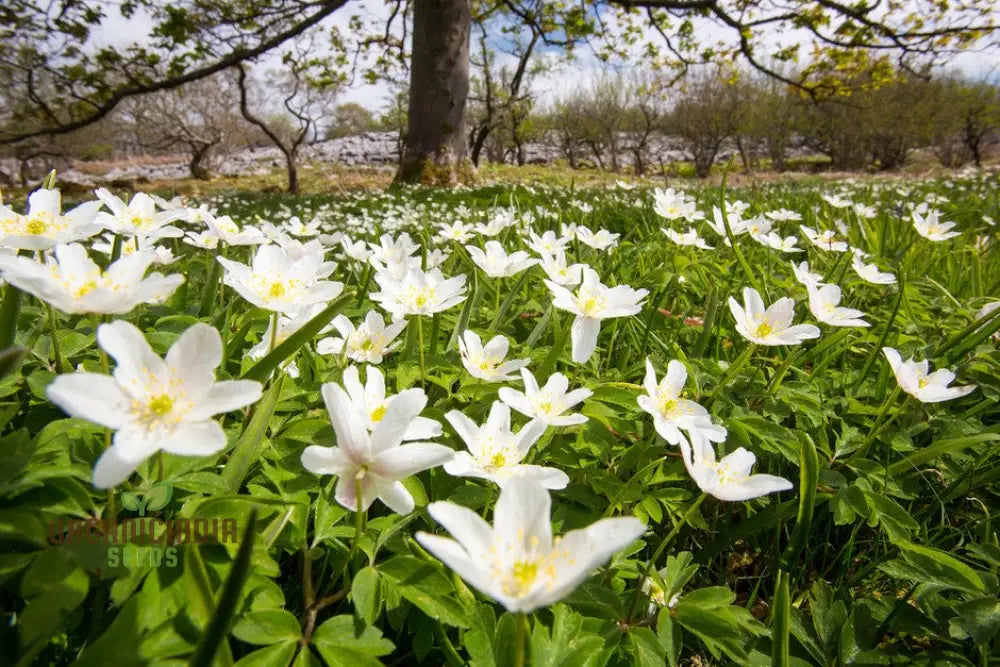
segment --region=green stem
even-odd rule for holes
[[[901,392],[901,387],[897,386],[885,399],[876,417],[868,436],[862,446],[855,451],[847,460],[849,464],[857,459],[862,458],[866,455],[872,444],[881,431],[891,422],[891,419],[884,420],[886,414],[893,404]]]
[[[423,333],[422,320],[422,316],[417,316],[417,326],[418,338],[419,358],[421,383],[422,387],[426,387],[426,376],[425,359]]]
[[[363,507],[362,481],[365,471],[359,470],[354,479],[356,497],[355,518],[355,534],[343,567],[344,585],[345,589],[349,587],[350,583],[349,565],[359,546],[360,539],[365,530],[365,511]]]
[[[526,613],[518,613],[515,617],[516,630],[515,651],[515,667],[524,667],[526,663],[526,657],[527,629],[528,619]]]
[[[715,387],[705,403],[707,408],[719,393],[742,369],[748,362],[756,346],[752,342],[730,366],[723,378]]]
[[[708,495],[703,492],[683,515],[680,520],[675,523],[672,529],[662,541],[652,556],[648,561],[638,582],[626,616],[626,625],[630,624],[642,591],[642,585],[649,576],[656,562],[683,526],[687,524],[697,511]]]
[[[64,366],[58,336],[58,329],[55,314],[51,305],[46,302],[45,304],[48,314],[54,364],[55,369],[57,373],[64,373]]]
[[[4,295],[2,305],[0,305],[0,349],[5,349],[13,346],[15,339],[22,295],[21,290],[11,284],[7,284],[4,289]]]
[[[276,311],[272,313],[270,320],[270,329],[269,352],[273,351],[277,342],[278,320],[278,312]]]

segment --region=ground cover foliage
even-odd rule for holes
[[[0,391],[0,601],[0,662],[7,664],[233,664],[244,665],[995,664],[1000,632],[997,455],[1000,438],[1000,311],[986,307],[1000,295],[996,177],[985,175],[941,180],[782,184],[655,193],[651,188],[494,187],[453,191],[410,190],[331,196],[219,195],[185,209],[161,200],[181,238],[109,221],[81,242],[97,265],[147,252],[160,273],[185,277],[179,286],[167,280],[123,314],[83,300],[100,290],[70,275],[43,295],[23,295],[14,321],[18,349],[6,351]],[[208,417],[225,435],[218,448],[151,447],[107,473],[94,464],[126,445],[122,420],[54,388],[72,371],[105,375],[135,360],[98,345],[95,329],[132,324],[160,358],[200,322],[220,331],[214,380],[258,383]],[[568,264],[586,263],[605,285],[632,287],[638,312],[602,319],[594,352],[580,362],[586,337],[538,264],[490,278],[466,247],[486,248],[489,240],[537,259],[544,244],[563,245]],[[497,525],[533,522],[536,538],[550,526],[543,497],[551,497],[551,532],[561,535],[613,517],[636,534],[581,542],[563,561],[497,560],[487,549],[454,572],[432,535],[464,541],[440,501],[451,501]],[[236,539],[131,545],[111,560],[108,541],[67,539],[68,520],[146,517],[236,520]],[[506,361],[522,359],[540,386],[555,372],[590,394],[564,413],[587,417],[563,426],[522,414],[513,392],[527,391],[518,368],[497,382],[498,358],[477,354],[465,332],[510,340]],[[406,265],[404,232],[414,241],[409,267],[467,278],[441,312],[410,316],[393,343],[328,327],[340,315],[357,328],[373,309],[392,323],[388,302],[417,309],[438,295],[405,283],[391,300],[393,263]],[[471,452],[460,415],[485,425],[496,403],[509,406],[515,432],[538,431],[523,462],[562,473],[515,470],[493,457],[472,477],[438,448]],[[330,475],[332,451],[384,436],[377,425],[387,415],[405,422],[388,448],[420,447],[378,487],[361,487],[383,472],[359,463],[357,475]],[[737,327],[746,287],[756,289],[765,305],[793,298],[795,323],[819,326],[793,345],[769,345],[776,319]],[[273,286],[281,269],[252,262],[261,245],[278,249],[295,270],[344,284],[317,297],[316,280],[280,307]],[[726,495],[749,471],[724,470],[711,459],[743,448],[757,457],[754,472],[788,480],[749,494]],[[150,430],[174,428],[156,421],[174,409],[150,394],[148,405],[121,408]],[[646,392],[647,359],[658,381],[679,364],[688,377],[674,396]],[[415,423],[389,395],[406,396],[422,419],[423,434],[403,438],[402,429]],[[928,394],[951,379],[902,365],[910,356],[958,375],[951,387]],[[210,371],[214,335],[198,327],[199,373]],[[869,327],[830,325],[844,306],[860,310]],[[110,385],[86,375],[75,387],[105,396]],[[815,282],[841,287],[841,305],[823,299]],[[604,548],[604,559],[582,573],[572,568]],[[253,266],[245,280],[216,258]],[[367,399],[350,392],[351,376],[369,383]],[[498,587],[490,593],[481,562],[492,562]],[[16,261],[5,257],[4,277],[16,283]],[[698,403],[685,415],[672,414],[683,401]],[[383,372],[385,395],[369,384]],[[549,490],[522,481],[535,475]],[[369,507],[357,512],[357,490]]]

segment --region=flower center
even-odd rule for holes
[[[82,284],[73,292],[74,298],[79,299],[94,290],[97,286],[96,280],[91,280]]]
[[[759,324],[756,331],[756,336],[761,337],[765,337],[773,333],[773,327],[766,321]]]
[[[362,341],[359,346],[361,350],[366,352],[371,350],[373,346],[373,341],[369,338],[365,337]]]
[[[174,403],[173,399],[169,396],[165,394],[161,394],[152,398],[148,405],[149,412],[156,417],[162,417],[168,414],[172,410]]]
[[[925,378],[921,378],[918,380],[918,384],[919,388],[925,388],[929,383],[929,381]]]
[[[507,463],[506,456],[501,452],[497,452],[491,457],[487,466],[490,469],[495,470],[506,467]]]
[[[269,291],[269,295],[273,298],[277,298],[283,296],[285,293],[286,289],[284,284],[280,282],[275,282],[270,285]]]
[[[526,593],[537,579],[539,569],[537,561],[531,560],[523,560],[515,562],[510,572],[508,580],[504,582],[503,586],[505,593],[516,596],[520,596]]]
[[[671,398],[661,397],[660,410],[662,415],[666,416],[672,414],[676,409],[678,405],[678,401]]]
[[[552,411],[552,405],[551,401],[545,401],[538,404],[539,410],[546,414],[550,414]]]
[[[26,230],[29,234],[36,235],[44,234],[47,230],[47,225],[43,221],[36,218],[31,220],[26,226]]]
[[[370,417],[373,422],[380,422],[383,418],[387,410],[386,405],[381,405],[371,412]]]
[[[747,479],[747,475],[732,470],[728,463],[723,463],[721,464],[716,464],[715,471],[718,476],[719,482],[724,485],[735,484]]]

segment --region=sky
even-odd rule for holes
[[[588,49],[579,49],[574,62],[562,62],[534,81],[534,87],[540,103],[544,106],[568,94],[582,81],[590,80],[601,71],[616,68],[602,62]],[[107,11],[108,16],[94,37],[95,43],[103,45],[123,45],[134,41],[136,35],[148,35],[153,24],[148,15],[138,15],[129,20],[124,19],[109,5]],[[975,79],[1000,77],[1000,48],[995,48],[959,54],[950,61],[948,68]],[[382,111],[392,96],[392,87],[384,81],[370,86],[360,81],[343,92],[337,102],[355,102],[375,111]],[[347,35],[350,31],[347,26],[351,14],[359,14],[375,22],[383,21],[388,12],[385,0],[355,0],[331,16],[325,25],[334,25]],[[703,22],[697,28],[700,39],[707,43],[732,34],[728,30],[713,23]],[[798,34],[785,32],[781,34],[764,35],[764,44],[768,46],[783,45],[801,38]],[[280,51],[275,51],[270,55],[262,59],[260,67],[265,69],[279,66]],[[498,52],[498,60],[512,65],[516,61],[511,57]],[[617,63],[619,69],[625,67],[625,63]]]

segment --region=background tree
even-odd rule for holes
[[[735,135],[741,123],[740,99],[737,88],[722,71],[712,72],[702,72],[690,76],[684,85],[683,92],[664,121],[664,132],[678,136],[694,165],[696,175],[700,178],[707,177],[725,141]]]
[[[230,72],[198,80],[177,88],[127,100],[123,108],[130,120],[136,141],[142,147],[162,152],[184,148],[189,156],[189,171],[192,178],[204,180],[209,178],[213,154],[220,153],[226,154],[245,142],[246,136],[240,114],[234,107],[234,101],[238,94],[238,88]]]
[[[334,110],[332,121],[325,134],[325,139],[333,139],[350,136],[354,136],[377,129],[379,124],[373,113],[365,107],[357,103],[350,102],[338,105]]]
[[[389,21],[380,19],[368,25],[352,14],[349,25],[358,38],[342,39],[329,18],[350,0],[266,0],[251,3],[228,0],[180,0],[170,3],[136,0],[112,6],[98,0],[64,0],[55,4],[19,2],[5,8],[0,33],[0,70],[29,103],[28,108],[3,106],[1,141],[15,141],[43,135],[69,133],[105,117],[124,99],[179,86],[257,58],[316,27],[329,31],[332,63],[351,69],[343,51],[368,47],[381,51],[370,72],[402,61],[407,42],[411,44],[409,122],[399,180],[429,177],[436,182],[453,183],[466,168],[465,106],[469,87],[469,35],[472,16],[468,0],[389,0]],[[652,67],[687,66],[694,62],[742,60],[751,67],[811,93],[840,86],[842,79],[829,73],[887,68],[895,62],[912,69],[993,37],[999,10],[988,0],[970,0],[964,3],[843,3],[830,0],[792,0],[791,4],[754,0],[591,0],[582,4],[531,0],[503,0],[494,20],[517,20],[538,30],[546,47],[570,49],[583,42],[604,58],[621,58],[639,52]],[[93,39],[93,32],[114,9],[126,19],[141,10],[152,24],[152,31],[130,43],[105,46]],[[778,43],[772,35],[806,34],[814,61],[793,78],[782,73],[777,64],[798,60],[800,44]],[[698,38],[711,33],[711,46]]]
[[[325,61],[311,57],[312,43],[307,41],[295,45],[294,49],[285,53],[282,68],[269,72],[263,82],[255,86],[250,80],[245,65],[238,65],[236,78],[242,116],[261,131],[281,152],[285,160],[289,193],[296,194],[299,190],[297,161],[302,147],[309,139],[315,139],[319,132],[319,125],[339,92],[338,83],[325,69]],[[270,120],[253,109],[250,99],[253,95],[260,101],[257,106],[263,106],[263,100],[271,99],[272,93],[277,93],[279,103],[275,105]]]

